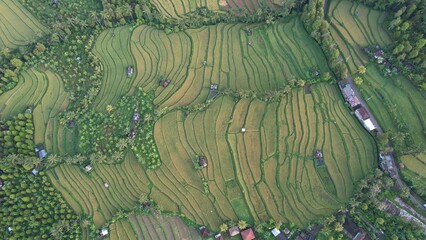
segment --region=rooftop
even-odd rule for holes
[[[247,229],[241,232],[241,234],[242,240],[251,240],[255,239],[255,235],[252,229],[250,228],[248,229]]]
[[[240,233],[239,228],[236,226],[229,228],[228,231],[229,235],[232,237]]]

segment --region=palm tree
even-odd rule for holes
[[[246,221],[242,220],[239,220],[238,223],[238,228],[241,230],[245,229],[246,227],[247,229],[247,225]]]
[[[133,11],[131,6],[127,3],[121,8],[123,8],[123,12],[125,16],[130,16],[133,20]]]
[[[46,164],[46,168],[48,168],[54,165],[59,162],[59,157],[57,155],[53,154],[52,154],[48,156],[47,159]]]
[[[145,114],[144,118],[144,122],[148,123],[152,121],[153,119],[152,114],[148,113],[146,114]]]
[[[228,229],[228,225],[225,223],[224,223],[220,225],[220,232],[226,232]]]

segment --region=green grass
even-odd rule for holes
[[[383,27],[383,22],[386,15],[385,13],[372,10],[362,5],[346,0],[331,0],[328,16],[331,20],[331,32],[345,58],[351,73],[355,76],[359,65],[367,65],[367,73],[362,76],[364,82],[360,87],[361,93],[384,131],[393,134],[400,132],[407,132],[406,138],[402,143],[394,142],[396,150],[403,152],[410,151],[413,147],[418,151],[424,151],[426,148],[426,135],[424,131],[426,124],[426,97],[424,92],[419,92],[405,77],[401,76],[385,77],[377,64],[373,62],[368,63],[369,57],[363,53],[362,48],[378,44],[385,49],[391,42],[389,37]],[[355,16],[357,10],[359,15]]]
[[[126,27],[106,31],[101,34],[95,47],[95,53],[100,57],[104,67],[105,79],[101,91],[95,102],[97,109],[104,109],[107,104],[116,102],[119,96],[126,94],[132,94],[135,87],[141,86],[145,91],[154,90],[156,94],[155,104],[161,108],[166,106],[171,107],[201,103],[205,101],[209,93],[210,84],[218,84],[221,90],[228,88],[235,90],[250,89],[259,92],[274,90],[282,87],[292,79],[308,79],[313,68],[317,68],[321,72],[329,72],[324,55],[319,47],[308,35],[298,18],[294,18],[286,22],[278,22],[274,25],[269,27],[262,27],[257,25],[237,24],[221,24],[167,35],[163,32],[147,26],[140,26],[135,29],[131,36]],[[135,76],[131,78],[126,78],[125,67],[135,64]],[[161,78],[171,79],[171,83],[166,89],[158,85]],[[249,36],[243,31],[247,27],[253,28],[253,35]],[[116,36],[112,37],[111,31],[115,31]],[[248,46],[248,41],[252,41],[252,46]],[[202,66],[205,59],[207,66]],[[130,37],[130,50],[128,41]]]
[[[68,101],[67,94],[64,89],[63,82],[57,74],[49,70],[43,72],[34,68],[24,71],[20,74],[18,85],[12,90],[5,93],[0,96],[1,109],[0,116],[3,120],[24,111],[28,107],[33,107],[35,131],[34,139],[36,144],[44,144],[46,149],[49,153],[62,154],[74,154],[76,151],[76,132],[59,124],[59,113],[63,111],[68,105]]]
[[[0,49],[7,48],[13,49],[34,42],[39,38],[43,36],[47,31],[45,27],[40,23],[17,1],[7,0],[2,0],[0,3]]]

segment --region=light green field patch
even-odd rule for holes
[[[32,42],[34,42],[39,38],[43,36],[48,30],[29,13],[18,1],[8,0],[2,0],[0,3],[0,50],[4,48],[11,48],[11,49],[26,45]]]

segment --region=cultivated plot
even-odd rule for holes
[[[151,215],[133,214],[127,219],[118,221],[109,227],[111,231],[110,239],[137,239],[141,240],[157,239],[161,240],[164,239],[200,239],[200,235],[197,229],[186,225],[178,216],[158,215],[160,214]]]
[[[112,30],[103,33],[98,40],[95,49],[96,54],[99,55],[104,65],[105,80],[102,87],[101,92],[96,101],[98,109],[103,110],[108,103],[114,103],[120,95],[131,93],[134,87],[142,86],[145,91],[155,90],[156,94],[155,104],[161,108],[188,105],[204,102],[207,98],[211,84],[219,84],[219,91],[228,88],[234,90],[248,89],[258,92],[280,89],[292,79],[305,79],[309,78],[314,69],[323,73],[329,71],[324,56],[316,42],[310,38],[298,18],[294,18],[288,22],[279,22],[267,28],[254,25],[240,24],[220,24],[180,33],[167,34],[152,27],[142,26],[135,29],[130,39],[130,51],[128,42],[127,29],[123,28],[115,29],[116,36],[111,35]],[[135,75],[127,78],[126,71],[126,65],[134,65],[130,53],[134,56]],[[160,80],[170,80],[170,84],[165,87],[160,85]]]
[[[284,4],[285,1],[263,0],[218,0],[214,1],[200,0],[193,1],[187,0],[174,1],[172,0],[153,0],[152,2],[160,12],[162,14],[166,17],[177,18],[184,18],[186,13],[194,12],[198,9],[203,8],[207,8],[215,12],[227,10],[236,10],[249,12],[254,13],[258,9],[264,6],[267,6],[271,8],[275,8]]]
[[[0,50],[4,48],[11,48],[11,49],[26,45],[30,43],[35,41],[46,33],[47,29],[30,14],[18,1],[8,0],[2,0],[0,3]]]

